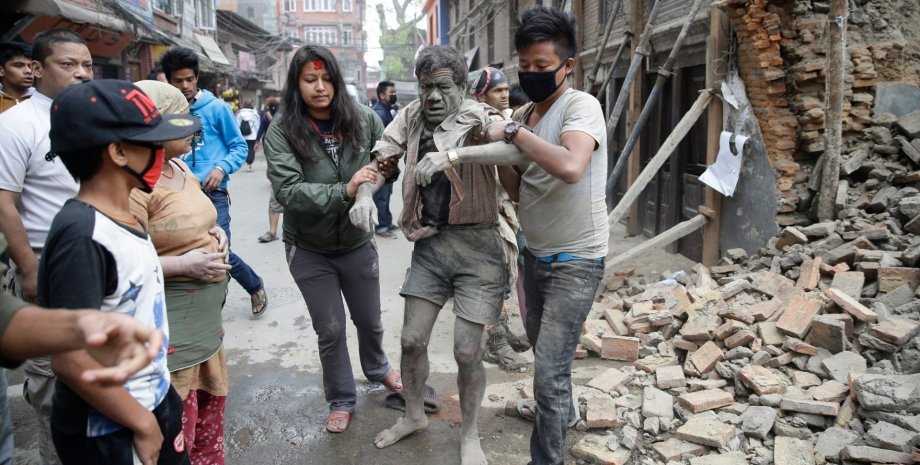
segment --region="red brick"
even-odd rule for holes
[[[853,298],[845,293],[837,289],[830,288],[825,291],[825,295],[828,297],[844,310],[858,319],[865,322],[873,321],[877,319],[877,314],[861,304]]]
[[[699,417],[693,417],[677,430],[677,438],[683,440],[712,447],[719,448],[724,446],[735,436],[735,427],[721,422],[717,420],[707,419]]]
[[[625,425],[625,421],[619,418],[616,411],[616,407],[612,398],[608,396],[601,396],[599,397],[592,397],[587,399],[587,407],[585,420],[589,428],[605,428],[620,427]]]
[[[804,338],[810,328],[812,319],[822,309],[822,302],[797,295],[793,297],[785,307],[783,315],[777,321],[777,329],[786,334],[794,336],[800,339]]]
[[[617,389],[627,383],[630,378],[627,374],[615,368],[610,368],[591,380],[586,384],[588,386],[608,393]]]
[[[686,380],[682,368],[678,365],[660,367],[656,372],[657,385],[659,389],[666,389],[686,386]]]
[[[783,344],[783,348],[802,354],[809,355],[816,355],[818,349],[814,346],[794,337],[786,336]]]
[[[916,268],[898,267],[881,267],[878,272],[879,292],[884,293],[890,292],[904,284],[909,284],[912,289],[916,289],[920,283],[920,269]]]
[[[732,394],[720,389],[710,389],[701,391],[686,393],[678,396],[678,404],[692,413],[696,413],[721,407],[731,404],[734,400]]]
[[[698,457],[707,453],[708,448],[705,446],[673,438],[668,439],[668,440],[652,444],[652,449],[656,452],[666,461],[680,461],[685,457]]]
[[[818,285],[820,278],[820,270],[822,262],[822,257],[817,257],[812,260],[808,260],[804,261],[800,268],[800,276],[796,283],[796,287],[799,289],[808,290],[814,289]]]
[[[737,332],[733,335],[725,339],[725,344],[727,348],[731,349],[748,344],[756,338],[756,334],[754,332],[747,329],[744,329]]]
[[[602,338],[602,344],[601,357],[605,359],[633,362],[638,359],[639,343],[639,339],[633,337],[609,336]]]
[[[849,386],[834,380],[828,380],[822,384],[809,389],[809,392],[815,400],[826,402],[839,402],[845,399],[849,391]]]
[[[869,330],[870,335],[889,343],[894,344],[899,346],[905,343],[920,331],[920,325],[917,321],[896,317],[892,317],[885,321],[871,326]]]
[[[759,395],[785,393],[786,387],[781,378],[774,373],[770,369],[756,365],[746,365],[736,373],[736,377],[746,386]]]
[[[711,341],[710,340],[690,355],[691,362],[701,375],[709,372],[714,368],[716,363],[722,360],[724,355],[721,349],[716,344]]]
[[[752,282],[751,287],[756,290],[765,294],[771,297],[778,295],[784,287],[794,287],[795,282],[781,275],[764,270],[761,270],[751,275]],[[808,238],[796,230],[802,237]]]
[[[828,416],[836,416],[839,411],[840,405],[835,402],[828,402],[805,400],[800,400],[788,398],[783,398],[780,405],[781,410]]]

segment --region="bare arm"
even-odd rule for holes
[[[209,253],[201,249],[194,249],[180,256],[158,256],[165,278],[186,277],[202,281],[210,281],[225,274],[232,268],[226,263],[227,253],[223,252]]]
[[[7,251],[12,260],[16,264],[18,271],[23,277],[23,296],[27,301],[36,302],[37,287],[38,259],[32,249],[20,215],[16,205],[20,197],[20,193],[6,190],[0,189],[0,230],[5,236],[8,243]]]
[[[499,180],[502,186],[508,194],[511,200],[515,202],[519,202],[520,176],[514,167],[506,166],[498,166],[497,168]]]
[[[84,380],[102,385],[121,385],[131,375],[148,365],[162,349],[162,333],[126,315],[88,310],[47,310],[37,306],[29,305],[15,313],[0,341],[0,350],[6,360],[22,360],[38,356],[68,352],[86,347],[93,358],[107,368],[81,373]]]
[[[101,368],[101,365],[97,362],[84,350],[80,350],[52,356],[52,366],[55,373],[85,401],[109,419],[131,430],[134,434],[133,442],[138,455],[144,464],[155,464],[163,438],[156,419],[152,413],[145,408],[123,387],[100,387],[82,380],[81,375],[84,371]]]

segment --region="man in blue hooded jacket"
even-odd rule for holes
[[[197,54],[189,48],[176,47],[169,50],[161,59],[160,64],[169,83],[181,91],[190,104],[190,113],[201,119],[202,129],[193,137],[192,152],[183,158],[201,182],[202,188],[212,201],[218,213],[217,223],[224,229],[229,240],[231,235],[230,226],[228,182],[229,176],[241,167],[248,154],[248,147],[240,131],[232,111],[228,105],[208,91],[198,88],[199,63]],[[230,274],[251,296],[253,315],[260,316],[267,308],[267,297],[262,280],[249,265],[231,251],[229,257],[231,268]]]

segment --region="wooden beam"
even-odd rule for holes
[[[645,168],[630,186],[625,195],[611,212],[609,216],[610,225],[615,225],[622,217],[626,210],[633,206],[641,193],[647,186],[651,179],[655,177],[661,167],[670,157],[677,147],[697,121],[712,99],[712,93],[709,89],[702,91],[691,108],[682,118],[680,122],[674,129],[662,145],[654,157],[650,160]]]
[[[710,31],[707,44],[706,55],[707,65],[706,82],[707,88],[715,88],[718,81],[724,79],[726,72],[725,66],[726,61],[722,59],[727,50],[728,41],[727,32],[729,25],[727,17],[719,8],[710,8]],[[704,206],[713,213],[703,230],[703,243],[701,261],[706,266],[712,266],[717,263],[721,255],[720,244],[721,194],[708,186],[704,187]],[[723,104],[712,104],[708,110],[706,158],[707,166],[715,163],[718,155],[720,134],[723,128]]]
[[[678,224],[666,231],[650,239],[622,254],[614,257],[606,262],[605,272],[612,272],[617,267],[630,261],[642,257],[652,250],[660,248],[668,245],[696,231],[705,225],[708,221],[707,217],[703,214],[699,214],[694,217]]]
[[[821,188],[819,192],[817,213],[819,221],[831,221],[836,219],[835,202],[839,177],[839,169],[841,145],[843,99],[845,90],[844,76],[846,61],[846,27],[848,12],[848,0],[831,0],[828,21],[828,47],[826,71],[825,140],[824,164],[821,179]]]

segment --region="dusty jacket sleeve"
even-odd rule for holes
[[[248,146],[240,131],[236,118],[233,114],[231,109],[226,105],[221,105],[218,110],[219,130],[226,146],[228,150],[227,155],[216,163],[216,166],[220,166],[224,170],[227,175],[234,173],[241,167],[248,155]]]
[[[378,160],[383,160],[390,157],[401,158],[405,153],[407,148],[408,132],[408,124],[407,115],[411,113],[416,114],[411,104],[403,110],[399,112],[390,124],[384,129],[381,137],[374,146],[372,152]]]
[[[293,151],[281,129],[280,120],[274,120],[269,127],[263,145],[268,165],[268,172],[276,200],[284,207],[286,212],[319,215],[341,212],[347,210],[352,202],[345,197],[345,183],[312,183],[304,181],[302,164]]]

